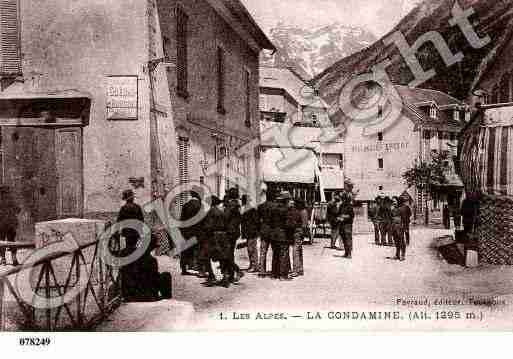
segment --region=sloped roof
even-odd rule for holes
[[[301,106],[311,106],[328,108],[327,104],[318,96],[314,94],[314,89],[309,85],[294,71],[289,68],[281,67],[272,67],[262,66],[260,69],[260,86],[265,87],[284,88]]]
[[[240,0],[222,0],[223,4],[229,9],[231,13],[239,22],[245,29],[257,42],[261,48],[269,50],[276,51],[276,49],[274,45],[256,22],[245,6],[244,6]]]

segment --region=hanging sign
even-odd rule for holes
[[[138,120],[138,76],[134,75],[129,75],[127,76],[107,76],[107,100],[106,104],[107,108],[107,120]]]

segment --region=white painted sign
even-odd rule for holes
[[[107,79],[107,120],[138,120],[138,77],[134,75],[132,76],[108,76]]]

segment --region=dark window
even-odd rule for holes
[[[382,117],[383,115],[383,107],[382,105],[378,105],[378,117]]]
[[[250,128],[251,126],[251,75],[249,71],[245,70],[244,73],[245,95],[245,123],[246,127]]]
[[[506,187],[508,184],[508,153],[509,131],[509,127],[503,127],[502,130],[501,148],[500,179],[500,185]]]
[[[225,56],[223,47],[218,47],[217,50],[217,111],[222,114],[226,114],[225,107],[225,66]]]
[[[169,50],[171,47],[171,42],[169,38],[165,36],[163,36],[163,53],[165,58],[168,59],[170,58],[169,54]],[[167,67],[167,70],[171,69],[171,67]]]
[[[431,132],[429,130],[425,130],[424,133],[424,139],[425,139],[429,140],[431,137]]]
[[[380,186],[378,187],[381,192],[383,190],[383,186]]]
[[[490,128],[489,138],[488,155],[488,161],[487,165],[488,169],[487,174],[487,187],[488,187],[493,190],[494,185],[495,181],[495,145],[496,129],[494,128]]]
[[[504,74],[506,75],[503,75],[500,82],[499,95],[499,102],[504,103],[509,102],[510,98],[510,89],[509,91],[510,75],[508,74]]]
[[[383,133],[382,132],[378,132],[378,141],[383,141]]]
[[[453,132],[451,132],[450,135],[450,141],[455,141],[456,139],[456,134]]]
[[[379,158],[378,161],[378,167],[379,169],[383,169],[384,167],[384,162],[382,158]]]
[[[176,25],[177,59],[176,67],[177,73],[177,92],[179,96],[186,98],[188,97],[188,51],[187,40],[188,18],[187,14],[180,8],[176,7]]]
[[[18,0],[2,0],[0,3],[0,54],[0,73],[3,75],[14,75],[21,74],[20,32],[18,13]]]

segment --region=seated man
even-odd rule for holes
[[[144,254],[133,262],[126,265],[121,269],[121,275],[123,296],[126,301],[133,302],[155,301],[163,299],[170,299],[172,296],[172,281],[171,274],[167,272],[163,273],[159,273],[158,268],[158,263],[155,257],[151,254],[152,250],[156,248],[156,241],[153,237],[151,242]],[[124,254],[129,255],[138,249],[136,247],[127,247]]]

